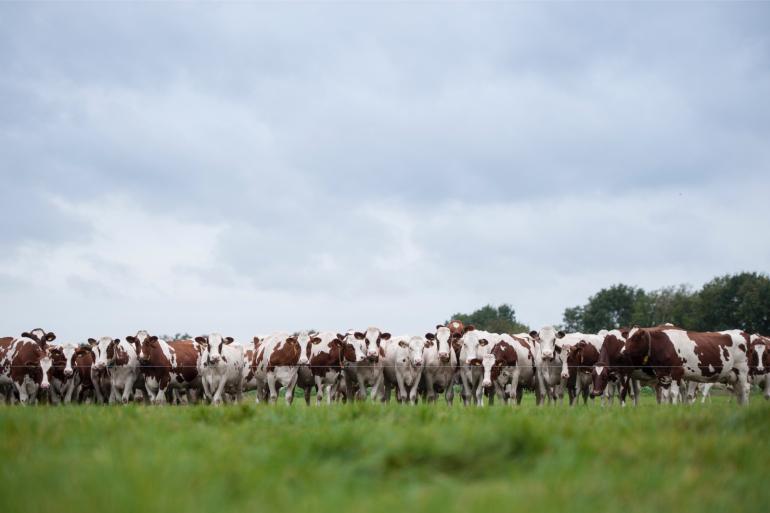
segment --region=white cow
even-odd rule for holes
[[[233,393],[235,403],[240,402],[242,396],[244,359],[242,345],[232,344],[234,339],[230,337],[224,337],[218,333],[213,333],[208,335],[196,337],[194,341],[200,345],[202,351],[198,366],[198,370],[201,377],[204,394],[213,405],[220,405],[223,401],[223,395],[227,391]]]
[[[472,326],[465,326],[465,332],[461,339],[462,346],[460,352],[460,374],[463,390],[463,400],[466,407],[472,399],[479,406],[483,406],[483,399],[484,389],[482,385],[483,373],[482,361],[497,341],[498,335],[481,330],[477,330]]]
[[[383,369],[384,385],[384,399],[389,401],[391,389],[397,386],[397,393],[396,397],[398,402],[410,401],[413,405],[417,403],[418,389],[423,369],[425,341],[421,336],[405,336],[391,337],[384,345]]]
[[[537,366],[535,362],[535,342],[526,334],[514,335],[502,334],[497,336],[497,341],[482,360],[483,374],[482,386],[486,388],[494,387],[498,397],[510,404],[520,404],[525,388],[535,389],[538,404],[541,398],[538,386]]]
[[[130,401],[134,385],[139,373],[138,358],[134,344],[109,337],[101,337],[98,341],[92,338],[88,338],[95,355],[95,361],[92,367],[92,379],[98,402],[105,402],[104,396],[109,393],[108,400],[110,404],[117,402],[119,396],[124,405]]]
[[[535,339],[537,343],[539,367],[538,372],[541,392],[547,397],[549,403],[554,402],[563,398],[563,392],[566,379],[562,378],[563,371],[563,367],[566,363],[566,358],[562,360],[560,340],[566,334],[562,331],[557,331],[553,326],[547,326],[542,328],[539,332],[535,331],[530,332],[530,336]]]
[[[428,402],[435,402],[437,393],[444,392],[447,404],[452,405],[454,396],[454,382],[457,372],[457,355],[451,344],[451,338],[460,339],[461,335],[457,333],[453,335],[448,327],[440,325],[436,327],[436,333],[429,333],[425,334],[426,341],[424,354],[424,366],[422,378]]]
[[[585,405],[590,392],[592,384],[591,371],[598,358],[604,338],[607,333],[604,329],[602,334],[569,333],[563,336],[560,340],[562,367],[560,376],[568,389],[570,405],[574,405],[581,394]],[[574,382],[570,384],[570,370],[574,375]]]

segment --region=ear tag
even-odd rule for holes
[[[643,360],[643,364],[647,364],[647,363],[649,359],[649,355],[646,355]]]

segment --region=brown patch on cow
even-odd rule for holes
[[[513,346],[506,342],[499,342],[491,349],[491,353],[495,358],[495,362],[491,370],[491,378],[493,382],[498,379],[504,367],[516,367],[518,356]]]
[[[93,383],[91,377],[91,368],[95,360],[95,356],[92,350],[87,346],[82,346],[77,349],[73,355],[73,371],[78,377],[82,388],[81,392],[87,390],[93,390]]]
[[[290,337],[276,346],[271,354],[268,362],[267,371],[273,371],[276,366],[292,366],[297,365],[299,360],[301,349],[299,344],[295,338]]]
[[[321,351],[312,356],[309,361],[311,371],[314,376],[324,376],[328,371],[341,371],[341,362],[345,344],[338,338],[334,338],[329,344],[329,351]]]
[[[40,365],[40,360],[47,354],[36,341],[20,341],[17,343],[15,352],[11,361],[10,376],[13,381],[20,385],[24,382],[24,376],[28,376],[38,384],[42,383],[42,369]]]
[[[48,371],[49,382],[54,378],[64,381],[66,380],[64,373],[66,366],[67,360],[62,348],[57,347],[53,347],[49,349],[48,353],[51,358],[52,364]]]
[[[195,380],[198,376],[198,361],[202,350],[191,340],[179,340],[177,341],[168,342],[176,357],[176,366],[172,369],[177,375],[181,375],[184,379],[184,382],[189,383]]]
[[[729,360],[730,354],[728,347],[733,346],[733,340],[729,335],[710,332],[705,333],[693,332],[688,331],[687,336],[696,343],[694,351],[698,358],[700,371],[704,376],[709,377],[716,375],[722,372],[723,366],[723,362],[720,356],[720,352],[725,361]],[[709,366],[713,366],[713,370],[709,370]]]

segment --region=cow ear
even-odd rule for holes
[[[88,344],[91,346],[93,346],[97,345],[97,341],[93,338],[89,338],[88,340]]]
[[[389,333],[381,333],[380,337],[384,340],[388,340],[391,338],[391,334]]]
[[[137,339],[133,336],[130,335],[125,337],[127,342],[132,343],[136,343]]]
[[[429,340],[433,340],[435,339],[435,335],[432,333],[426,333],[425,336],[425,338]]]
[[[43,338],[46,340],[50,342],[56,339],[56,335],[52,332],[50,332]]]
[[[440,325],[436,325],[436,330],[437,330],[442,327],[444,327],[443,325],[439,324]]]
[[[255,336],[253,338],[253,343],[256,345],[260,343],[260,341],[259,337]]]
[[[313,344],[317,344],[321,343],[322,339],[319,337],[314,337],[311,339],[311,343]]]
[[[561,353],[562,349],[560,346],[556,345],[554,347],[556,353]]]
[[[116,344],[119,344],[121,340],[118,338],[117,338],[112,341],[112,342]]]
[[[150,343],[153,343],[158,341],[158,337],[156,336],[152,336],[148,339]]]
[[[534,331],[530,331],[529,334],[532,338],[537,339],[539,338],[539,336],[538,332],[533,330]]]
[[[464,327],[464,333],[466,332],[475,330],[475,326],[473,325],[467,325],[465,326]]]
[[[295,343],[297,343],[297,339],[295,337],[291,336],[286,339],[286,342]]]
[[[355,332],[354,335],[355,338],[361,340],[362,340],[366,337],[365,336],[363,333],[359,332]]]
[[[454,333],[452,333],[451,336],[452,339],[456,340],[460,339],[462,335],[460,333],[456,332]]]
[[[207,337],[199,336],[194,338],[195,342],[196,342],[200,344],[207,344],[208,342],[208,341]]]
[[[34,339],[30,333],[28,332],[23,332],[21,335],[22,338],[29,338]]]
[[[566,334],[562,331],[561,330],[557,332],[556,337],[559,338],[563,338]]]
[[[400,340],[398,343],[399,346],[403,348],[405,348],[409,345],[404,340]]]
[[[225,344],[231,344],[234,340],[234,338],[232,337],[225,337],[224,340]]]

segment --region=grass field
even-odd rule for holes
[[[770,404],[755,396],[747,409],[716,396],[711,404],[686,407],[659,407],[648,396],[639,408],[561,407],[536,408],[528,402],[517,410],[499,405],[484,409],[455,407],[362,404],[325,407],[244,405],[220,407],[0,407],[0,512],[221,511],[270,511],[399,512],[409,510],[440,511],[614,511],[622,513],[660,511],[768,511],[770,507]]]

